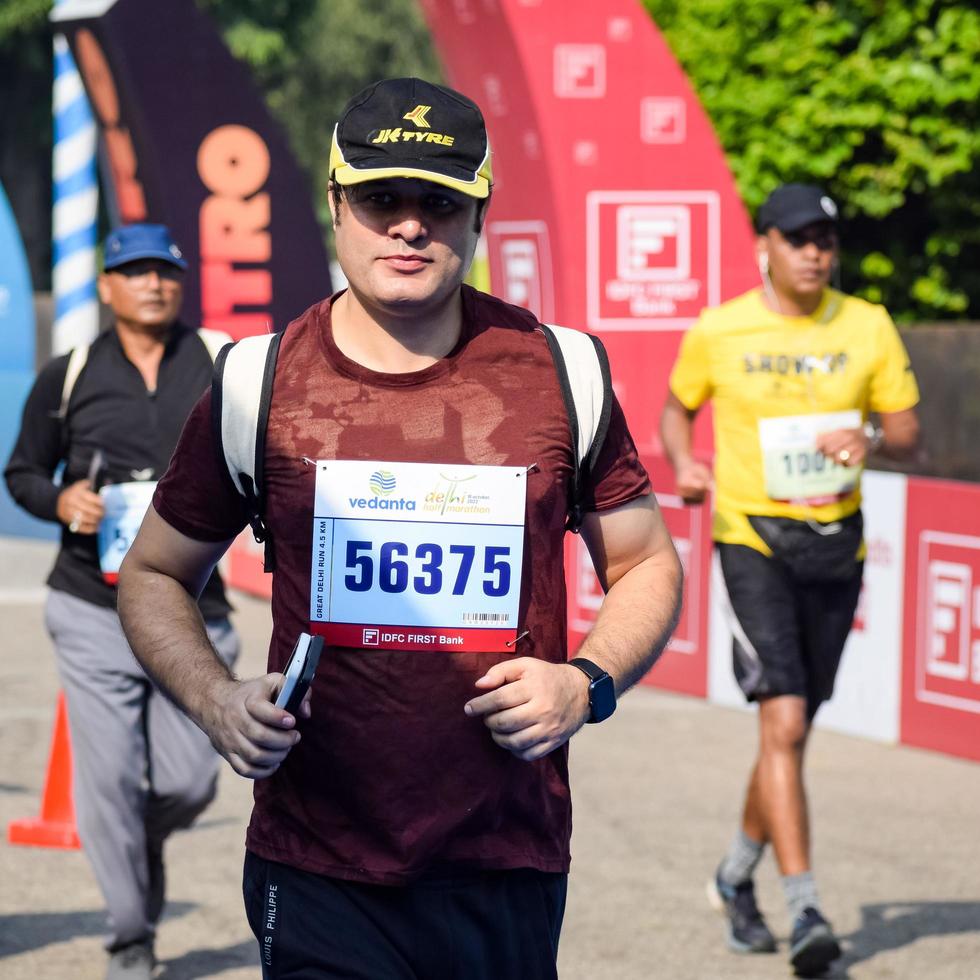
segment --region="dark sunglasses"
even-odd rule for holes
[[[118,274],[129,282],[136,282],[143,281],[155,272],[161,281],[181,282],[183,278],[183,272],[177,267],[168,263],[157,261],[147,261],[135,260],[135,261],[118,266],[107,272]]]
[[[799,249],[809,244],[813,244],[821,251],[831,251],[837,246],[838,240],[836,232],[832,230],[821,230],[817,231],[803,230],[802,231],[782,232],[784,239],[795,249]]]

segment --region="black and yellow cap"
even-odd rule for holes
[[[756,227],[759,233],[764,233],[773,226],[782,232],[792,232],[816,223],[831,223],[836,225],[838,221],[838,206],[823,188],[813,185],[794,183],[787,183],[776,188],[759,208],[756,221]]]
[[[483,115],[476,104],[458,92],[417,78],[397,78],[375,82],[353,97],[344,109],[334,130],[329,167],[332,179],[344,186],[375,180],[397,177],[424,179],[480,199],[488,197],[492,186],[491,153]]]

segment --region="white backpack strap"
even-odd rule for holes
[[[70,353],[62,389],[61,400],[57,416],[64,421],[67,417],[67,412],[70,399],[76,383],[89,357],[90,345],[86,345],[74,348]]]
[[[244,496],[253,491],[255,484],[257,431],[267,357],[275,335],[268,334],[244,338],[232,346],[215,361],[215,378],[212,394],[212,419],[217,422],[215,434],[220,440],[219,444],[227,470],[238,492]]]
[[[218,454],[237,490],[246,500],[249,521],[256,541],[265,543],[265,564],[267,572],[273,570],[275,564],[274,549],[265,524],[264,469],[266,433],[277,359],[282,333],[275,333],[249,337],[223,348],[216,359],[212,395],[212,432]]]
[[[598,338],[578,330],[555,325],[541,324],[540,328],[545,336],[552,354],[569,417],[569,422],[576,451],[578,467],[573,483],[569,527],[577,532],[584,514],[583,492],[588,475],[594,466],[606,437],[612,406],[612,383],[606,352]]]
[[[611,410],[611,380],[605,351],[598,338],[578,330],[555,325],[541,324],[541,328],[547,338],[560,373],[564,372],[575,413],[575,436],[579,464],[588,468],[595,462],[607,429]]]
[[[232,337],[224,332],[202,327],[198,329],[197,333],[207,349],[211,357],[212,362],[216,362],[219,354],[222,348],[227,345],[233,343]]]

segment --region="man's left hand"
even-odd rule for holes
[[[463,708],[468,716],[482,718],[494,741],[524,761],[533,761],[546,755],[566,742],[589,718],[588,677],[575,667],[524,657],[496,664],[474,683],[476,687],[490,692],[471,699]]]

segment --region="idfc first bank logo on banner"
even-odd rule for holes
[[[916,667],[916,695],[919,700],[965,711],[980,713],[980,538],[963,535],[926,531],[920,537],[918,592],[918,627]]]
[[[908,481],[907,540],[905,588],[905,635],[902,678],[901,735],[902,742],[980,760],[980,492],[976,486],[912,477]]]
[[[721,298],[721,248],[719,195],[712,191],[594,191],[587,196],[587,316],[589,328],[596,331],[621,330],[675,330],[691,323],[705,306],[717,305]]]

